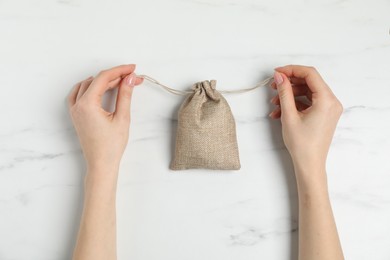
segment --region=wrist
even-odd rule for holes
[[[85,179],[85,184],[88,185],[106,185],[111,186],[109,185],[115,184],[115,186],[117,181],[119,170],[119,164],[103,164],[96,163],[92,164],[88,164],[87,167],[87,173]]]
[[[116,162],[109,162],[102,160],[98,161],[87,161],[87,173],[93,174],[96,173],[98,174],[106,172],[109,173],[116,173],[119,171],[120,161]]]
[[[110,205],[115,201],[117,188],[118,171],[114,169],[104,168],[89,168],[85,177],[84,182],[84,195],[85,203],[100,204]]]
[[[326,167],[324,163],[310,164],[311,163],[302,164],[294,162],[294,169],[298,187],[298,190],[303,189],[307,190],[312,188],[317,189],[327,188],[327,184]]]

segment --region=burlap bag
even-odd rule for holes
[[[192,88],[195,91],[187,97],[181,106],[178,113],[178,125],[176,139],[175,154],[170,166],[171,170],[179,170],[201,168],[217,170],[236,170],[240,169],[240,164],[236,133],[235,121],[230,108],[226,100],[216,89],[216,80],[197,82]]]

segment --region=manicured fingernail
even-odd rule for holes
[[[134,87],[135,85],[136,79],[137,77],[135,73],[131,73],[131,74],[127,76],[125,80],[126,80],[126,84],[131,87]]]
[[[276,96],[274,96],[271,100],[270,98],[270,102],[274,104],[275,104],[276,100]]]
[[[140,85],[144,83],[144,77],[138,77],[137,75],[137,79],[138,85]]]
[[[275,111],[271,111],[273,112],[269,113],[269,117],[272,117]]]
[[[275,71],[274,76],[274,78],[276,85],[281,85],[283,82],[283,78],[281,74],[279,72]]]

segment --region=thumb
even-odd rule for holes
[[[137,80],[137,77],[135,73],[131,73],[122,80],[119,87],[117,97],[115,115],[122,119],[129,120],[130,120],[130,109],[133,90]]]
[[[295,103],[295,99],[293,93],[291,84],[289,80],[285,75],[285,74],[275,71],[274,76],[274,80],[277,87],[278,94],[279,96],[282,115],[288,116],[288,117],[293,115],[297,113],[297,111]]]

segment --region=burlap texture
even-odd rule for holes
[[[240,169],[240,164],[236,133],[235,121],[230,108],[226,100],[216,89],[216,80],[197,82],[191,88],[195,91],[185,99],[178,112],[178,125],[176,139],[175,154],[170,166],[171,170],[180,170],[200,168],[218,170],[236,170]]]

